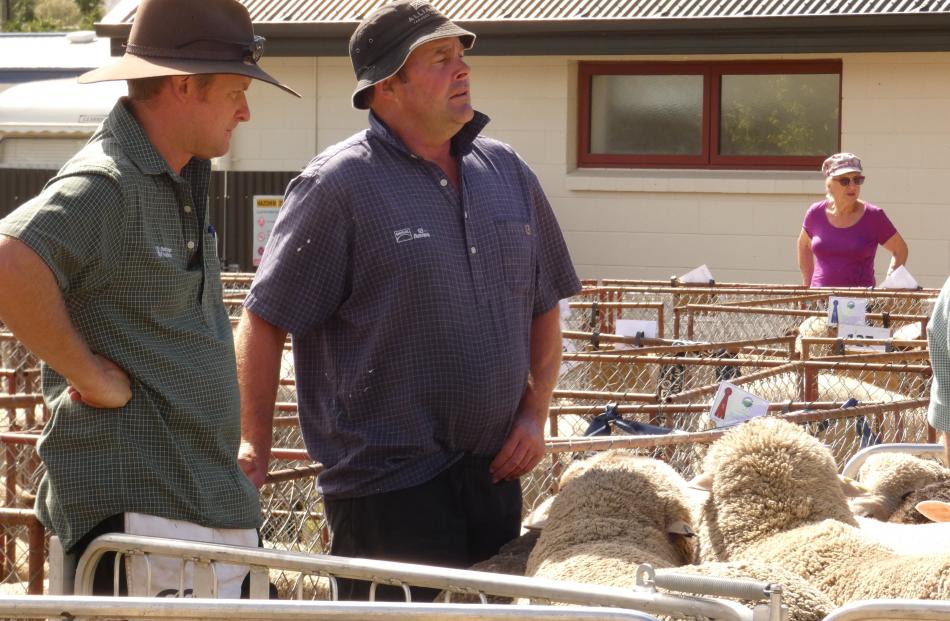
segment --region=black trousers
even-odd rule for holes
[[[492,483],[488,467],[492,458],[472,456],[464,458],[426,483],[410,488],[358,498],[325,498],[325,507],[332,534],[331,553],[335,555],[463,568],[493,556],[501,546],[519,535],[521,518],[521,489],[519,480]],[[367,600],[371,583],[355,580],[338,580],[341,600]],[[379,585],[374,596],[377,600],[401,601],[406,598],[401,588]],[[412,591],[412,601],[433,601],[439,589],[415,587]]]

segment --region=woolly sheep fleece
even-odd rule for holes
[[[712,474],[712,488],[699,514],[700,556],[703,561],[719,561],[742,558],[741,549],[773,534],[831,518],[850,525],[857,526],[838,482],[836,465],[830,452],[816,440],[794,425],[774,418],[761,418],[741,425],[730,431],[712,445],[703,467],[704,474]]]
[[[783,603],[789,607],[788,621],[819,621],[832,612],[835,607],[834,603],[823,593],[796,574],[776,566],[756,562],[734,561],[726,563],[707,563],[700,565],[692,565],[666,570],[658,570],[657,574],[666,573],[691,574],[723,578],[748,579],[782,585],[784,589],[783,594]]]
[[[561,478],[561,491],[554,499],[546,525],[529,562],[528,575],[624,588],[636,587],[636,570],[641,562],[650,562],[674,572],[733,578],[743,578],[783,584],[790,621],[819,621],[834,608],[830,599],[800,577],[781,568],[760,563],[736,562],[681,566],[691,554],[692,539],[667,534],[666,525],[675,520],[689,521],[687,491],[679,475],[663,462],[618,451],[613,451],[573,464]]]
[[[693,562],[695,555],[694,538],[667,534],[667,526],[675,522],[691,523],[691,514],[686,498],[686,483],[678,473],[665,463],[618,450],[600,453],[571,467],[562,478],[563,486],[552,504],[548,521],[528,561],[527,575],[571,581],[603,583],[611,575],[628,574],[632,577],[638,563],[649,563],[656,567],[673,567]]]
[[[950,479],[950,470],[933,460],[920,458],[906,453],[892,452],[870,455],[858,472],[858,479],[869,491],[869,497],[856,499],[851,502],[851,511],[857,515],[866,515],[881,520],[888,520],[894,513],[908,493],[933,483]]]
[[[704,467],[713,476],[711,493],[703,507],[702,528],[708,533],[710,550],[724,560],[748,560],[778,565],[808,580],[839,605],[858,599],[889,598],[950,599],[950,556],[900,556],[861,533],[848,508],[830,451],[794,424],[768,417],[738,426],[713,445]]]

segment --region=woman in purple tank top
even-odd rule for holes
[[[893,254],[888,273],[907,262],[908,246],[882,209],[859,199],[861,186],[865,180],[859,158],[852,153],[840,153],[828,157],[822,165],[827,193],[826,199],[811,205],[806,214],[798,242],[798,262],[805,287],[871,287],[875,285],[874,260],[878,244]]]

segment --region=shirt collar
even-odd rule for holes
[[[466,123],[452,139],[452,149],[453,153],[464,156],[471,151],[473,142],[490,121],[489,116],[475,110],[473,119]],[[370,110],[369,117],[370,132],[385,142],[407,153],[412,154],[400,138],[376,115]]]
[[[102,131],[110,132],[122,147],[123,151],[144,174],[153,175],[170,174],[174,177],[179,176],[169,165],[153,145],[141,126],[129,110],[127,97],[121,97],[115,105],[103,124]],[[205,165],[208,161],[192,158],[182,172],[196,167],[192,165]]]

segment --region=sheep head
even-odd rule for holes
[[[950,479],[950,470],[936,461],[898,452],[890,452],[871,455],[860,468],[858,475],[861,484],[869,490],[869,496],[851,501],[851,509],[854,514],[886,521],[897,511],[905,497],[914,491],[928,485]]]
[[[704,472],[700,480],[705,479],[709,494],[701,509],[700,526],[704,560],[732,560],[741,548],[778,533],[830,518],[852,525],[856,523],[849,509],[831,452],[817,440],[796,425],[774,418],[761,418],[739,425],[713,444],[704,462]]]
[[[558,547],[575,546],[579,544],[613,541],[650,552],[668,560],[669,567],[687,564],[695,559],[696,545],[691,526],[692,518],[684,479],[666,463],[619,449],[600,453],[589,459],[572,465],[562,478],[561,488],[550,507],[549,516],[542,534],[542,542],[558,540]]]

